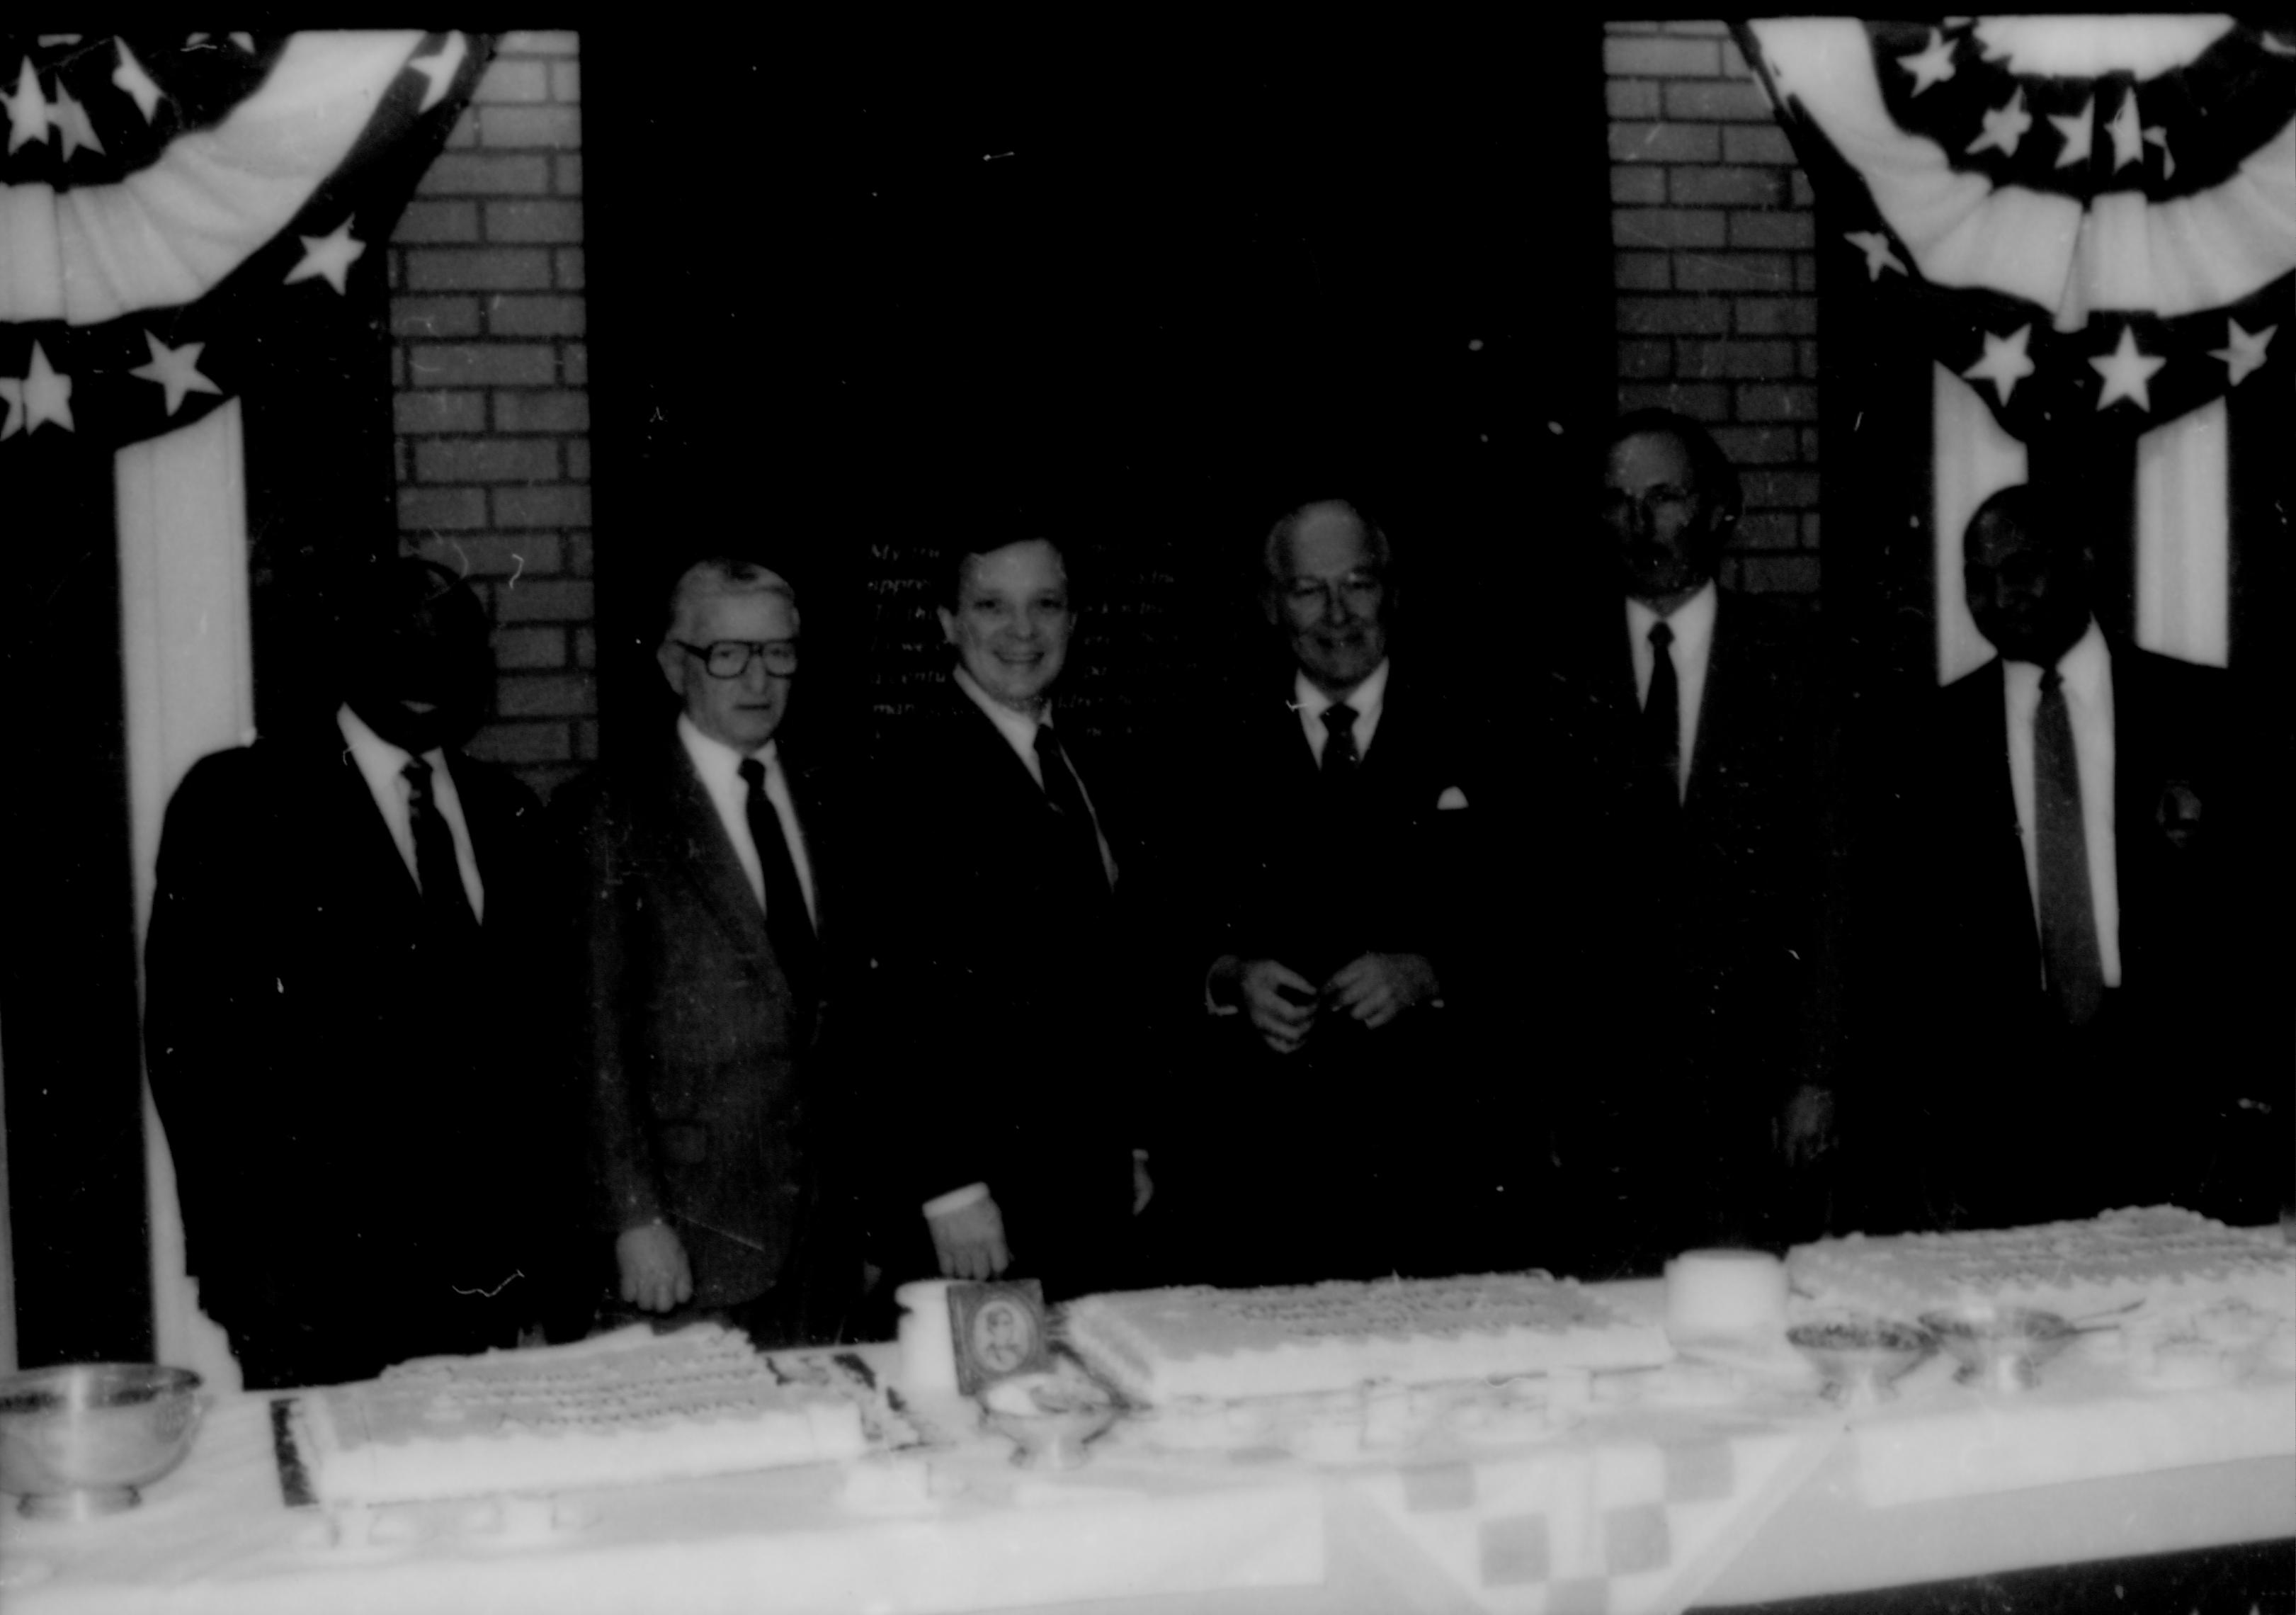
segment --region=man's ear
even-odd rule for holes
[[[681,648],[666,638],[657,648],[657,661],[670,688],[683,698],[684,693],[684,652]]]
[[[957,614],[947,607],[938,607],[935,611],[943,631],[945,642],[954,648],[958,644]]]

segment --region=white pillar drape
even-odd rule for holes
[[[1980,665],[1995,653],[1970,616],[1963,584],[1962,542],[1968,521],[1983,500],[2000,488],[2026,481],[2029,460],[2025,446],[2001,427],[1986,403],[1970,385],[1942,365],[1933,365],[1932,408],[1936,625],[1938,681],[1947,685]]]
[[[2230,589],[2228,419],[2226,400],[2221,398],[2141,436],[2137,442],[2135,637],[2143,649],[2220,668],[2228,664]]]
[[[202,755],[253,739],[253,699],[241,406],[233,399],[187,428],[121,449],[115,461],[129,788],[139,947],[152,914],[156,857],[166,803],[185,772]],[[242,1380],[222,1330],[198,1310],[195,1285],[184,1272],[184,1243],[172,1162],[147,1086],[144,1110],[157,1359],[201,1372],[211,1389],[238,1390]]]

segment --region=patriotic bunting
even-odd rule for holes
[[[1941,26],[1829,19],[1753,22],[1746,32],[1755,59],[1833,218],[1830,272],[1903,296],[1940,365],[1972,383],[2006,430],[2026,442],[2058,430],[2142,433],[2244,386],[2287,388],[2296,335],[2285,334],[2296,303],[2296,29],[2267,29],[2201,18],[1953,19]]]
[[[353,302],[356,279],[379,308],[387,235],[421,171],[473,88],[490,47],[460,32],[269,35],[193,33],[163,38],[68,35],[0,36],[0,96],[8,131],[0,159],[0,469],[17,463],[53,433],[74,433],[114,447],[188,423],[261,376],[267,342],[313,299]]]
[[[2285,586],[2296,316],[2296,27],[2212,16],[2042,17],[1903,22],[1797,17],[1736,24],[1737,40],[1765,86],[1816,193],[1835,485],[1857,488],[1857,526],[1927,532],[1926,552],[1892,542],[1874,565],[1874,607],[1902,625],[1923,594],[1935,630],[1933,676],[1949,680],[1992,653],[1966,614],[1959,582],[1961,532],[1978,501],[2008,481],[2049,483],[2096,555],[2104,624],[2151,649],[2202,662],[2270,664],[2280,653],[2268,602]],[[1893,636],[1887,664],[1911,672],[1912,644]]]

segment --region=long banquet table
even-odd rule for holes
[[[2296,1587],[2296,1382],[2285,1353],[2226,1381],[2170,1390],[2139,1383],[2120,1355],[2104,1347],[2058,1359],[2034,1390],[2008,1394],[1957,1385],[1942,1358],[1917,1369],[1891,1402],[1845,1411],[1776,1365],[1578,1377],[1517,1404],[1503,1390],[1446,1406],[1438,1392],[1375,1392],[1365,1405],[1360,1439],[1279,1440],[1247,1413],[1181,1449],[1144,1421],[1119,1423],[1075,1471],[1021,1470],[1004,1438],[971,1426],[968,1404],[915,1404],[944,1442],[832,1464],[628,1488],[362,1510],[289,1505],[278,1474],[268,1395],[220,1398],[187,1461],[130,1512],[78,1524],[0,1516],[0,1605],[12,1615],[524,1611],[952,1611],[1005,1610],[1291,1615],[1357,1611],[1624,1612],[1854,1595],[1830,1607],[1864,1607],[1876,1590],[1992,1577],[1970,1607],[2016,1607],[2017,1573],[2037,1566],[2091,1565],[2126,1610],[2140,1556],[2235,1548],[2225,1573]],[[1601,1287],[1646,1316],[1663,1308],[1660,1285]],[[859,1354],[881,1375],[897,1370],[898,1349],[873,1345]]]

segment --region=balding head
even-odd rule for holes
[[[2005,659],[2050,667],[2086,632],[2091,619],[2092,594],[2087,550],[2060,515],[2061,504],[2046,499],[2028,484],[1999,489],[1979,507],[1964,530],[1964,594],[1975,625]]]
[[[1392,552],[1384,533],[1357,507],[1342,499],[1310,503],[1287,514],[1270,530],[1263,553],[1266,574],[1262,604],[1270,623],[1283,631],[1296,664],[1317,687],[1339,699],[1353,690],[1385,660],[1394,597],[1390,573]]]

